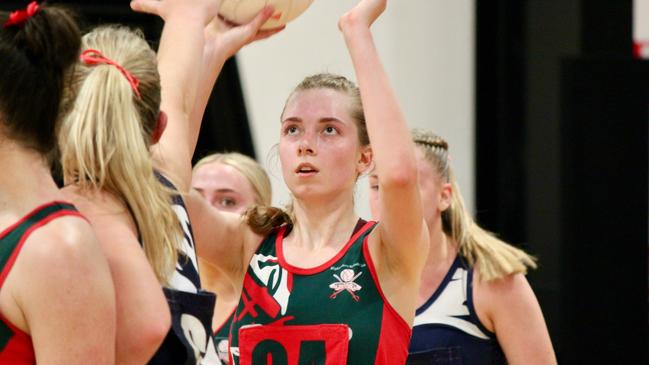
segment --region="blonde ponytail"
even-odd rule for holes
[[[499,239],[493,234],[480,227],[474,220],[466,208],[455,176],[450,166],[448,155],[448,144],[440,137],[428,131],[417,129],[412,132],[414,142],[424,153],[427,159],[434,167],[440,177],[451,184],[452,190],[452,198],[450,206],[442,214],[442,228],[445,234],[453,239],[458,245],[460,255],[466,259],[471,267],[475,267],[478,271],[481,279],[487,281],[518,273],[526,273],[528,267],[536,268],[535,258],[521,250]]]
[[[154,53],[140,35],[122,27],[101,27],[84,36],[82,49],[96,49],[119,64],[140,80],[139,89],[142,98],[135,96],[133,88],[117,68],[110,65],[93,65],[78,64],[75,70],[66,103],[69,111],[62,124],[59,142],[65,184],[74,183],[84,190],[100,189],[111,193],[120,198],[131,213],[137,225],[146,255],[159,281],[165,285],[174,269],[178,256],[178,246],[182,233],[178,219],[171,207],[171,199],[173,192],[163,186],[155,176],[148,147],[159,111],[160,89]]]
[[[535,258],[529,255],[522,250],[511,245],[497,238],[494,234],[483,229],[475,222],[465,207],[457,182],[453,173],[450,171],[450,182],[453,190],[451,206],[443,213],[443,228],[446,234],[452,237],[458,244],[460,254],[467,259],[469,265],[476,267],[482,280],[489,281],[513,274],[527,272],[527,267],[536,268]]]

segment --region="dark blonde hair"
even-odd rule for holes
[[[482,280],[488,281],[500,278],[514,273],[526,273],[528,267],[536,268],[535,258],[521,250],[499,239],[493,234],[480,227],[474,220],[466,208],[455,177],[449,162],[448,143],[440,137],[429,131],[415,128],[412,132],[412,137],[415,144],[424,154],[427,161],[431,163],[439,177],[444,181],[451,184],[453,193],[450,206],[442,214],[442,228],[445,234],[457,242],[460,254],[466,259],[471,266],[476,266]]]
[[[66,108],[69,112],[62,125],[59,141],[64,178],[66,184],[73,183],[83,189],[103,189],[121,198],[132,214],[142,240],[145,253],[159,281],[165,285],[176,266],[179,243],[183,236],[179,221],[171,206],[173,191],[163,186],[154,174],[149,148],[160,110],[160,83],[155,52],[151,49],[140,33],[121,26],[103,26],[95,29],[83,37],[82,48],[98,50],[106,57],[116,62],[139,80],[138,90],[141,96],[137,96],[130,83],[117,67],[105,64],[89,65],[79,62],[75,68],[66,97]]]
[[[366,126],[360,91],[356,84],[342,76],[328,73],[319,73],[305,78],[296,86],[287,99],[282,112],[283,115],[287,105],[294,95],[302,91],[317,89],[326,89],[338,91],[349,96],[351,103],[350,114],[357,127],[357,131],[358,140],[361,146],[366,146],[370,144]],[[248,224],[254,232],[262,235],[266,235],[277,227],[285,224],[292,225],[295,221],[292,204],[291,202],[284,211],[280,208],[265,206],[252,206],[245,214],[245,218]]]

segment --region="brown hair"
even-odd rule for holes
[[[81,40],[80,31],[71,13],[63,8],[41,4],[35,14],[23,23],[0,28],[0,119],[4,132],[12,139],[44,155],[49,153],[56,147],[56,130],[58,125],[60,106],[65,80],[78,56]],[[10,13],[2,11],[0,15],[0,23],[5,25]]]
[[[305,78],[296,86],[287,99],[282,112],[282,116],[288,103],[295,94],[302,91],[316,89],[328,89],[338,91],[349,96],[351,101],[351,107],[350,114],[357,127],[358,135],[358,139],[361,146],[366,146],[370,144],[369,137],[367,131],[361,97],[359,88],[353,82],[342,76],[328,73],[319,73]],[[284,224],[292,225],[295,221],[292,202],[284,210],[274,207],[268,207],[254,206],[248,209],[245,215],[246,220],[248,224],[255,233],[262,235],[266,235],[276,228]]]
[[[493,234],[480,227],[474,220],[466,208],[455,177],[450,165],[448,154],[448,143],[440,137],[429,131],[416,129],[411,132],[415,145],[423,151],[427,161],[431,163],[440,178],[451,184],[453,193],[451,204],[442,214],[442,228],[445,234],[451,237],[458,245],[460,254],[466,258],[470,266],[476,266],[481,278],[486,281],[497,279],[514,273],[526,273],[527,267],[536,268],[535,258],[521,250],[499,239]]]

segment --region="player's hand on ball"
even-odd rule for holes
[[[261,30],[261,26],[273,15],[274,11],[273,6],[266,6],[248,23],[239,25],[226,21],[219,16],[215,16],[205,29],[205,39],[206,45],[205,52],[222,52],[226,57],[230,57],[240,50],[244,46],[258,40],[267,38],[283,30],[286,26],[265,30]]]
[[[173,15],[178,16],[191,16],[191,14],[197,14],[205,19],[205,24],[209,23],[213,17],[217,15],[222,0],[132,0],[130,4],[131,9],[137,12],[146,13],[160,16],[163,20],[167,21],[169,16]]]

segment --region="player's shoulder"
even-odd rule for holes
[[[34,230],[25,240],[21,253],[23,260],[28,259],[31,265],[50,264],[58,262],[63,263],[70,262],[70,260],[79,260],[84,259],[93,254],[93,250],[97,249],[97,242],[93,230],[87,221],[79,215],[60,215]]]

